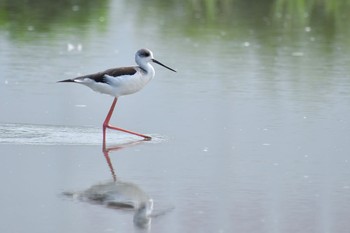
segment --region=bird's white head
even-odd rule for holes
[[[175,70],[165,65],[153,58],[153,52],[148,49],[141,49],[137,51],[135,55],[135,60],[138,65],[142,68],[146,68],[145,67],[148,63],[153,62],[162,66],[174,72],[176,72]]]

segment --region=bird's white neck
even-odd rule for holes
[[[142,63],[141,65],[140,63],[140,68],[148,75],[146,76],[151,76],[153,79],[154,74],[155,76],[155,71],[153,67],[150,63]]]

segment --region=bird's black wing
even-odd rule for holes
[[[135,68],[133,67],[122,67],[118,68],[114,68],[106,70],[102,72],[98,72],[98,73],[88,75],[77,77],[80,79],[88,78],[93,80],[96,82],[105,82],[104,76],[106,75],[110,76],[115,77],[126,75],[133,75],[137,72]]]
[[[102,72],[95,73],[77,77],[76,78],[59,81],[60,82],[79,82],[81,79],[81,81],[87,78],[95,81],[96,82],[100,82],[104,83],[106,82],[105,77],[105,75],[116,77],[126,75],[134,75],[137,71],[135,67],[121,67],[119,68],[113,68],[106,70]]]

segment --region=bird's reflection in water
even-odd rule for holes
[[[144,140],[135,142],[116,146],[107,148],[104,143],[103,148],[103,153],[105,157],[113,178],[113,181],[93,185],[86,190],[72,193],[67,192],[63,193],[68,196],[71,196],[79,200],[97,204],[101,204],[109,208],[124,209],[131,209],[135,210],[133,221],[135,226],[142,228],[149,228],[151,223],[151,214],[153,210],[153,200],[141,189],[136,185],[132,183],[119,181],[117,178],[113,165],[109,156],[110,152],[122,149],[126,147],[138,144]]]

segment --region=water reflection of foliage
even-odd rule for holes
[[[217,19],[221,21],[232,17],[232,13],[238,10],[248,13],[256,13],[260,12],[266,15],[270,15],[270,12],[274,14],[278,19],[281,17],[296,21],[297,22],[305,22],[313,16],[332,18],[335,20],[342,19],[348,15],[350,4],[347,0],[303,0],[294,1],[286,0],[267,0],[263,1],[249,0],[219,0],[215,1],[209,0],[204,1],[198,0],[188,1],[188,5],[196,15],[201,14],[201,17],[214,20]],[[249,15],[253,18],[257,15],[254,14]]]
[[[349,1],[345,0],[336,0],[332,1],[326,0],[307,0],[297,1],[279,0],[275,0],[273,7],[273,11],[274,13],[273,17],[274,21],[279,22],[283,22],[283,28],[291,28],[299,26],[309,26],[317,28],[322,28],[323,34],[328,37],[332,37],[337,30],[342,31],[342,33],[349,34],[349,28],[347,24],[349,15],[350,5]]]
[[[239,30],[243,28],[259,29],[273,26],[278,28],[305,27],[312,25],[322,24],[323,29],[330,30],[335,26],[342,29],[348,30],[347,21],[350,4],[347,0],[336,0],[332,1],[326,0],[300,0],[296,1],[284,0],[266,0],[262,1],[256,0],[203,0],[181,1],[170,1],[154,0],[148,2],[149,6],[148,13],[157,14],[162,13],[159,19],[166,21],[172,21],[171,25],[177,26],[181,30],[194,31],[204,26],[207,28],[235,28]],[[146,18],[147,9],[141,8],[139,15],[143,23]],[[157,12],[149,9],[157,8]]]
[[[49,32],[58,28],[80,27],[86,24],[97,24],[99,29],[103,27],[107,13],[107,6],[108,0],[95,1],[93,0],[64,0],[56,1],[34,0],[0,0],[0,27],[5,28],[13,37],[20,38],[33,31],[38,32]]]

